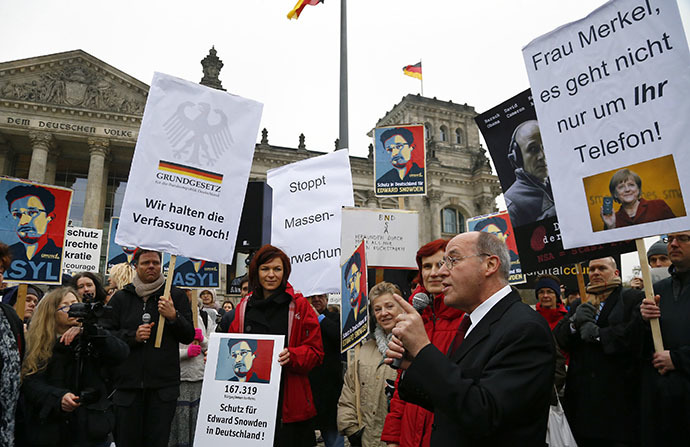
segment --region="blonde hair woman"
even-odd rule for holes
[[[99,445],[107,440],[107,435],[112,429],[112,416],[109,411],[106,388],[100,372],[102,365],[114,365],[125,359],[129,353],[127,344],[93,325],[88,327],[85,334],[80,327],[78,319],[69,315],[70,310],[85,311],[74,307],[80,301],[75,290],[68,287],[54,289],[42,299],[36,309],[27,336],[27,351],[22,368],[23,383],[22,388],[26,403],[27,444],[32,445],[51,446],[80,444]]]
[[[385,419],[389,409],[389,399],[386,394],[386,381],[394,383],[397,372],[382,361],[396,323],[396,317],[403,312],[392,295],[401,293],[397,286],[387,282],[380,282],[369,291],[370,315],[375,318],[376,324],[373,334],[361,347],[358,357],[350,356],[342,392],[338,404],[338,413],[337,418],[338,430],[348,437],[352,446],[375,447],[385,447],[386,443],[380,440]],[[356,383],[361,384],[358,397]]]
[[[106,303],[110,299],[115,292],[122,289],[126,285],[132,282],[135,274],[135,270],[130,264],[125,262],[112,266],[108,277],[107,296]]]

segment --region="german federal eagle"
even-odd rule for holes
[[[228,126],[228,120],[224,112],[219,109],[212,109],[208,103],[200,103],[196,104],[187,101],[180,104],[175,112],[162,126],[165,131],[170,142],[174,148],[173,153],[174,158],[179,159],[184,158],[186,162],[197,165],[213,166],[218,159],[229,147],[234,142]]]

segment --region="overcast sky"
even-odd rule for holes
[[[148,84],[155,70],[199,83],[202,74],[200,62],[213,44],[225,65],[220,77],[227,91],[265,103],[261,128],[268,128],[270,144],[297,147],[299,133],[305,133],[307,149],[331,152],[338,134],[340,0],[325,0],[324,4],[306,7],[298,21],[285,18],[297,0],[214,0],[204,1],[158,0],[123,0],[106,2],[98,0],[0,0],[3,22],[0,28],[0,62],[81,49]],[[568,22],[582,18],[602,4],[603,0],[493,0],[471,1],[449,0],[361,0],[348,2],[349,101],[350,153],[366,157],[370,138],[365,135],[404,95],[420,93],[420,81],[402,74],[402,67],[423,60],[424,96],[470,104],[480,113],[529,87],[520,49],[533,39]],[[690,0],[678,0],[685,19],[690,13]]]

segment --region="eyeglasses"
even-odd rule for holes
[[[34,208],[30,208],[28,209],[14,209],[11,211],[12,215],[15,219],[21,219],[25,215],[32,219],[36,217],[42,213],[46,213],[46,210]]]
[[[690,235],[682,234],[678,235],[669,235],[662,238],[663,243],[669,244],[673,242],[675,240],[679,243],[686,243],[690,241]]]
[[[63,306],[57,309],[58,312],[61,312],[68,313],[71,307],[71,305],[66,305],[68,306]]]
[[[450,271],[456,264],[462,260],[473,257],[484,256],[492,256],[486,253],[481,253],[479,254],[475,254],[466,256],[458,257],[445,256],[442,260],[438,262],[437,267],[439,269],[444,266]]]
[[[388,146],[385,147],[385,150],[389,153],[393,152],[394,150],[399,151],[410,145],[406,144],[408,143],[398,143],[396,144],[392,144]]]
[[[239,350],[241,351],[236,351],[231,353],[230,356],[231,357],[235,359],[242,358],[244,358],[247,354],[251,354],[253,352],[250,350]]]
[[[359,271],[353,273],[347,277],[347,285],[353,284],[356,283],[359,277],[360,273]]]

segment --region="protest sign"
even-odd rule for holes
[[[690,55],[680,18],[677,2],[656,0],[612,0],[582,19],[561,27],[532,41],[523,50],[550,171],[559,175],[552,175],[552,185],[564,247],[569,248],[655,235],[690,228],[690,220],[687,216],[690,176],[678,174],[690,171],[690,154],[686,149],[688,135],[687,118],[690,114]]]
[[[238,227],[262,109],[260,103],[156,72],[152,82],[132,163],[115,242],[120,245],[139,247],[222,263],[232,263]]]
[[[227,334],[213,333],[210,337],[194,442],[197,445],[224,447],[230,445],[269,447],[273,444],[282,369],[277,360],[279,353],[283,348],[284,336],[249,334]]]
[[[109,231],[108,243],[106,255],[106,274],[109,274],[111,266],[122,263],[127,263],[131,264],[133,261],[133,257],[137,247],[122,247],[114,242],[119,222],[119,217],[112,217],[110,222]]]
[[[509,283],[513,285],[525,283],[525,276],[522,271],[518,254],[514,233],[508,213],[502,212],[469,218],[467,221],[467,231],[481,231],[490,233],[495,235],[504,241],[509,250],[510,260],[510,270]]]
[[[619,254],[635,250],[635,242],[617,242],[566,250],[563,246],[551,189],[550,172],[545,159],[531,93],[529,89],[474,118],[486,142],[500,181],[514,233],[523,273],[572,264],[585,260]]]
[[[395,196],[426,195],[425,142],[423,125],[400,125],[402,126],[383,127],[374,129],[374,179],[376,196]]]
[[[71,275],[80,272],[88,272],[95,273],[99,271],[100,263],[102,236],[103,230],[97,229],[78,227],[68,227],[66,231],[64,254],[65,259],[64,266],[64,272]]]
[[[417,269],[416,258],[416,252],[419,247],[419,214],[415,211],[409,211],[386,209],[356,208],[348,207],[343,209],[341,240],[341,247],[344,253],[352,253],[364,239],[366,244],[367,262],[368,268],[377,267],[411,269]]]
[[[341,323],[341,352],[345,352],[356,345],[367,336],[369,316],[368,311],[367,266],[365,243],[363,240],[349,259],[341,267],[342,286]]]
[[[0,197],[2,201],[0,208],[0,240],[9,246],[12,258],[10,268],[4,273],[5,281],[12,282],[51,284],[60,284],[64,254],[64,241],[73,190],[5,177],[0,179]]]
[[[210,288],[218,288],[220,284],[220,271],[219,264],[202,260],[178,256],[173,276],[173,286],[177,287],[193,289]],[[163,272],[167,277],[170,259],[170,255],[166,253],[163,258]]]
[[[341,255],[340,238],[342,206],[354,206],[352,181],[348,151],[339,150],[332,153],[308,159],[268,171],[267,182],[273,190],[273,201],[271,235],[271,244],[280,248],[289,256],[292,268],[290,282],[294,288],[306,296],[324,293],[340,292],[339,268]]]

